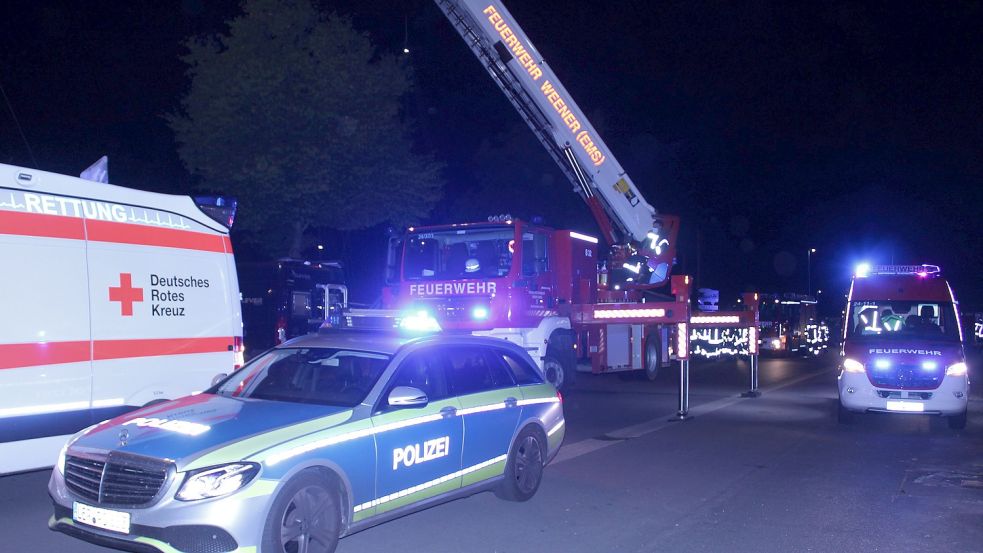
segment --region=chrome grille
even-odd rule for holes
[[[113,452],[103,460],[70,455],[66,457],[65,476],[66,485],[70,491],[85,500],[100,504],[124,506],[141,506],[152,502],[166,483],[169,471],[169,464],[162,461]]]

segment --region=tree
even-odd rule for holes
[[[189,171],[200,178],[200,189],[236,195],[241,203],[236,226],[268,253],[299,257],[305,231],[318,227],[349,231],[388,222],[397,226],[412,223],[426,216],[442,195],[441,166],[431,156],[413,152],[409,125],[401,116],[401,99],[412,87],[409,68],[391,55],[377,53],[367,35],[354,31],[350,18],[323,14],[308,0],[244,0],[242,14],[230,20],[225,34],[195,37],[187,41],[190,88],[181,105],[181,112],[166,117],[177,139],[179,155]]]

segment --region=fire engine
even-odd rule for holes
[[[746,311],[690,317],[689,292],[692,280],[686,275],[672,275],[679,217],[655,212],[505,6],[497,0],[436,0],[437,4],[570,181],[598,223],[600,237],[557,229],[503,215],[482,222],[409,228],[404,235],[391,238],[383,305],[400,316],[400,326],[463,331],[502,338],[523,346],[541,364],[549,380],[561,390],[575,379],[578,358],[589,358],[592,372],[641,371],[651,379],[673,359],[688,357],[688,325],[708,327],[724,326],[743,327],[747,352],[756,353],[756,294],[745,296]],[[656,292],[669,283],[671,295]]]

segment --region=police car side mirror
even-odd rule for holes
[[[394,407],[421,407],[426,405],[429,401],[427,395],[421,390],[417,388],[408,386],[397,386],[389,393],[388,400],[388,405]]]
[[[211,382],[211,386],[214,386],[218,384],[229,375],[224,373],[220,373],[216,375],[215,375],[212,380]]]

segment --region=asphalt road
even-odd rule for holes
[[[608,376],[581,375],[575,390],[565,396],[567,438],[559,457],[548,467],[539,493],[527,503],[507,503],[486,492],[402,518],[342,539],[338,552],[405,551],[433,553],[552,552],[877,552],[983,552],[983,400],[978,386],[973,392],[967,429],[951,431],[941,419],[910,415],[865,415],[849,427],[835,421],[835,377],[830,360],[770,360],[761,363],[761,398],[739,398],[746,384],[746,364],[730,362],[704,363],[691,367],[691,420],[667,422],[676,409],[677,376],[668,373],[653,383]],[[0,552],[42,551],[91,552],[107,550],[48,531],[47,470],[0,478]],[[973,363],[975,381],[981,376],[980,363]]]

